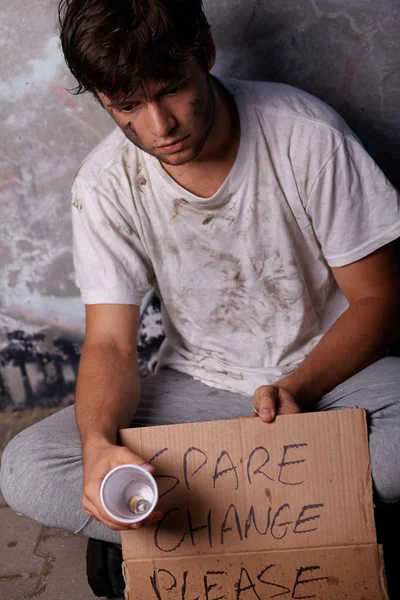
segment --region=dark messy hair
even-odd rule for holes
[[[113,99],[122,100],[148,81],[167,81],[181,75],[197,63],[206,69],[212,48],[211,28],[204,14],[202,0],[61,0],[59,6],[60,36],[66,63],[78,82],[78,86],[72,91],[77,94],[90,90],[96,97],[98,91]]]

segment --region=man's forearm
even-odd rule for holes
[[[83,448],[105,441],[115,444],[118,430],[129,426],[135,414],[139,400],[140,388],[136,352],[127,355],[110,345],[94,345],[84,345],[80,364],[76,396],[76,415],[78,427],[80,431]]]
[[[293,373],[276,383],[285,388],[293,394],[302,409],[306,410],[312,407],[319,398],[330,391],[336,386],[383,356],[389,344],[395,339],[398,332],[398,307],[395,302],[389,303],[387,299],[367,297],[354,302],[339,318],[326,333],[314,349]]]

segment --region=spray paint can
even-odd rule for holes
[[[103,507],[109,516],[120,522],[128,524],[137,523],[149,516],[156,506],[158,499],[158,490],[156,482],[153,476],[146,470],[139,466],[126,464],[118,466],[110,471],[103,480],[100,489],[100,496]]]

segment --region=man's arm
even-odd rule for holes
[[[336,281],[349,302],[350,306],[335,322],[312,351],[293,373],[271,386],[260,386],[254,397],[254,405],[259,411],[266,409],[272,412],[271,417],[261,418],[268,423],[280,411],[276,391],[267,388],[282,388],[290,393],[303,411],[311,408],[319,398],[350,377],[383,356],[390,343],[400,337],[400,286],[398,273],[390,246],[385,246],[366,257],[349,265],[332,269]]]
[[[120,428],[129,427],[138,405],[140,393],[140,384],[137,361],[137,341],[140,310],[138,306],[120,305],[91,305],[86,307],[86,334],[80,364],[76,395],[76,417],[81,436],[83,451],[90,446],[105,442],[116,444],[117,433]]]
[[[111,469],[121,464],[134,464],[142,466],[153,473],[155,469],[146,463],[144,459],[125,448],[116,445],[118,430],[131,424],[139,402],[140,388],[137,359],[137,341],[140,310],[138,306],[120,305],[91,305],[86,308],[86,333],[79,371],[76,395],[76,418],[81,437],[84,473],[82,504],[88,514],[111,529],[117,530],[141,527],[141,523],[130,527],[111,519],[103,509],[100,500],[100,488],[102,480]],[[161,513],[153,513],[144,523],[150,523],[162,517]]]

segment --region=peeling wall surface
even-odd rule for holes
[[[57,35],[57,4],[46,0],[31,3],[15,0],[11,4],[2,0],[0,27],[0,111],[1,119],[0,156],[0,262],[1,266],[0,289],[0,410],[13,410],[33,406],[56,406],[72,402],[77,368],[84,329],[84,309],[73,279],[70,217],[70,186],[82,159],[113,127],[111,120],[89,95],[73,96],[66,90],[76,85],[63,62]],[[400,3],[396,0],[301,0],[205,0],[219,54],[214,72],[219,75],[290,83],[323,99],[339,111],[365,143],[367,149],[393,183],[400,187],[399,163],[400,155]],[[159,332],[158,315],[150,315],[148,324]]]

